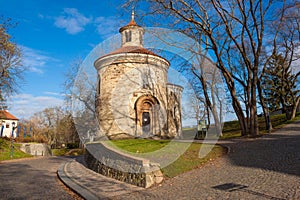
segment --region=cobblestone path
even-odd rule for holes
[[[153,187],[149,189],[131,193],[113,198],[114,199],[248,199],[272,199],[276,200],[287,199],[291,199],[295,200],[300,199],[300,120],[274,133],[260,138],[230,143],[226,145],[230,147],[230,153],[227,155],[202,167],[168,180],[164,181],[161,185]]]
[[[0,199],[34,199],[38,200],[43,199],[75,199],[79,197],[74,194],[66,192],[68,191],[64,189],[64,186],[56,176],[56,172],[60,165],[65,162],[71,160],[66,158],[60,157],[49,157],[45,158],[38,158],[10,161],[0,162]]]

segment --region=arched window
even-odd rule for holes
[[[126,30],[125,35],[126,42],[131,42],[131,31],[127,31]]]
[[[139,36],[140,45],[143,45],[143,37],[141,32],[140,31]]]

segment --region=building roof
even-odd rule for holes
[[[129,28],[138,27],[142,28],[140,27],[142,26],[137,25],[135,21],[133,20],[131,20],[128,24],[120,28],[119,31],[120,33]]]
[[[18,120],[18,118],[17,118],[6,110],[0,110],[0,119],[11,120]]]
[[[155,56],[159,56],[157,55],[151,51],[148,50],[142,47],[136,46],[124,46],[108,54],[109,55],[113,55],[123,53],[136,53],[147,54]]]
[[[118,49],[105,55],[104,55],[97,59],[98,60],[106,57],[109,56],[121,54],[126,54],[130,53],[137,54],[143,54],[150,55],[164,59],[170,66],[170,62],[161,56],[160,56],[149,50],[143,47],[142,43],[143,43],[142,41],[138,42],[142,45],[138,46],[136,43],[124,42],[128,45],[124,45],[123,40],[122,42],[122,46]],[[137,24],[134,19],[134,12],[132,12],[132,16],[131,20],[128,24],[123,27],[120,28],[119,32],[124,35],[123,31],[127,29],[137,30],[141,31],[142,27],[138,25]],[[142,38],[137,36],[133,36],[139,38],[139,40],[142,40]],[[144,31],[142,31],[142,36],[144,33]]]
[[[170,62],[161,56],[158,55],[149,50],[148,50],[145,48],[137,46],[124,46],[110,53],[100,57],[99,59],[101,59],[108,56],[120,54],[125,53],[127,54],[128,53],[143,54],[155,56],[165,60],[170,66]]]
[[[131,21],[126,25],[120,28],[119,31],[120,33],[125,30],[132,27],[140,27],[141,29],[141,26],[137,25],[137,24],[134,19],[134,10],[132,13]]]

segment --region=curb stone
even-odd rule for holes
[[[74,180],[70,179],[65,169],[66,169],[67,165],[71,163],[76,161],[70,161],[72,162],[67,162],[61,165],[57,171],[57,174],[59,178],[65,185],[71,189],[76,193],[82,197],[82,198],[90,200],[97,200],[100,199],[87,188],[83,186],[78,183],[74,182]],[[101,197],[101,199],[105,198],[106,197]]]

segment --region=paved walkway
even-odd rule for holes
[[[143,188],[135,186],[118,181],[114,179],[108,178],[93,171],[86,168],[82,157],[80,157],[75,160],[66,163],[60,167],[58,171],[58,175],[63,182],[68,186],[79,194],[86,199],[90,200],[97,199],[106,199],[110,197],[118,196],[137,191],[145,190]]]
[[[0,162],[0,199],[7,200],[5,199],[16,200],[14,199],[23,200],[31,199],[30,200],[52,199],[65,200],[82,199],[72,192],[67,188],[63,185],[57,177],[56,172],[60,165],[71,160],[70,158],[60,157],[36,157],[38,158],[24,159],[14,160],[8,161],[4,161]]]
[[[232,140],[225,143],[231,149],[229,154],[199,168],[178,176],[172,179],[165,180],[162,184],[146,189],[140,188],[122,183],[105,177],[85,168],[82,164],[82,160],[72,161],[67,163],[59,169],[59,173],[63,180],[71,187],[87,199],[174,199],[273,199],[277,200],[286,199],[300,199],[300,120],[285,127],[270,135],[255,139],[237,140]]]

